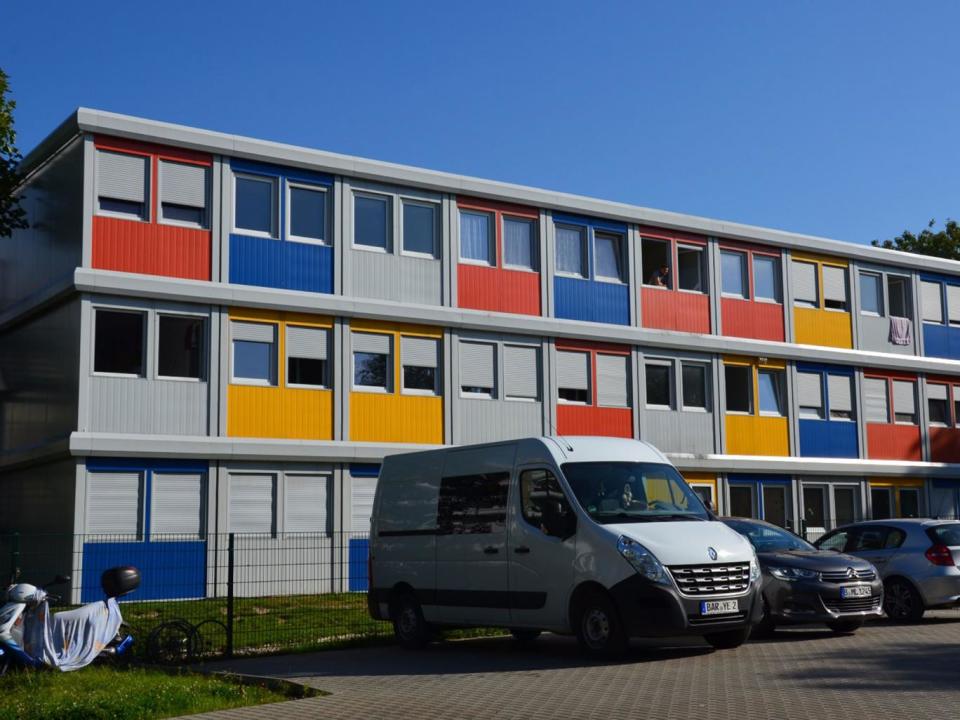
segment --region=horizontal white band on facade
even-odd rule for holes
[[[343,441],[313,441],[295,440],[74,432],[70,439],[70,453],[76,457],[97,456],[246,461],[257,462],[379,462],[386,455],[420,451],[444,446],[400,443],[374,443]],[[902,461],[730,455],[714,454],[699,456],[666,453],[672,462],[684,470],[694,471],[771,473],[793,475],[840,475],[848,477],[960,478],[960,464]]]
[[[286,290],[79,268],[74,273],[75,287],[81,292],[228,306],[238,306],[295,312],[313,312],[347,318],[386,319],[451,328],[626,344],[654,348],[793,360],[931,373],[960,374],[960,361],[940,358],[777,342],[716,335],[707,335],[543,317],[436,306],[417,305],[320,293]]]

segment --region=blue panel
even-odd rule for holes
[[[803,362],[798,362],[796,367],[798,371],[813,372],[827,372],[831,374],[837,374],[851,376],[854,374],[853,368],[823,364]]]
[[[87,603],[103,598],[99,577],[108,568],[121,565],[135,565],[140,571],[142,580],[140,588],[125,598],[131,600],[144,600],[201,598],[205,596],[206,567],[206,543],[202,541],[185,542],[144,542],[84,543],[81,602]]]
[[[791,483],[791,477],[787,475],[751,474],[735,474],[727,474],[728,482],[737,483],[763,483],[786,484]]]
[[[372,463],[353,463],[349,465],[350,470],[350,474],[355,477],[379,477],[380,465]]]
[[[351,539],[349,542],[349,554],[348,561],[349,565],[348,586],[348,590],[352,592],[360,592],[368,590],[368,567],[367,563],[369,543],[367,539]]]
[[[960,479],[936,479],[932,481],[933,486],[939,488],[956,488],[960,487]]]
[[[555,213],[552,215],[554,222],[559,223],[583,225],[610,230],[615,232],[626,233],[627,229],[626,224],[612,221],[564,213]]]
[[[333,293],[333,247],[305,243],[284,241],[230,234],[230,257],[229,278],[231,283],[321,293]]]
[[[923,323],[924,356],[960,359],[960,330],[947,325]]]
[[[858,449],[857,426],[855,422],[843,421],[830,421],[810,419],[801,419],[799,423],[800,455],[808,457],[859,457]]]
[[[206,473],[209,465],[205,462],[159,459],[115,458],[88,457],[85,462],[87,469],[93,471],[113,471],[136,470],[144,471],[148,469],[157,470],[173,470],[187,472],[199,472]]]
[[[292,180],[297,180],[330,186],[334,183],[331,176],[325,174],[303,169],[286,167],[233,158],[230,163],[231,167],[234,171],[273,176],[282,176]]]
[[[555,317],[576,320],[624,325],[629,325],[629,290],[626,284],[607,283],[563,277],[555,277]]]

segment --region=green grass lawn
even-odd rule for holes
[[[0,679],[0,720],[148,720],[281,701],[289,698],[284,693],[257,685],[242,685],[222,677],[185,674],[173,675],[154,670],[100,666],[85,668],[75,672],[41,671],[13,672]]]

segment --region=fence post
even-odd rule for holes
[[[234,650],[234,564],[235,534],[231,531],[228,538],[228,551],[227,600],[227,626],[226,649],[226,657],[232,658]]]
[[[11,550],[11,576],[10,580],[11,584],[17,583],[20,573],[19,562],[20,564],[20,536],[19,532],[14,532],[12,535]]]

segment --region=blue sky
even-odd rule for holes
[[[11,76],[20,148],[25,153],[79,105],[352,154],[718,218],[861,242],[922,228],[930,218],[960,217],[960,101],[955,30],[960,24],[960,4],[953,2],[669,2],[349,2],[213,2],[169,0],[147,12],[143,3],[57,2],[11,3],[3,10],[7,27],[0,64]]]

